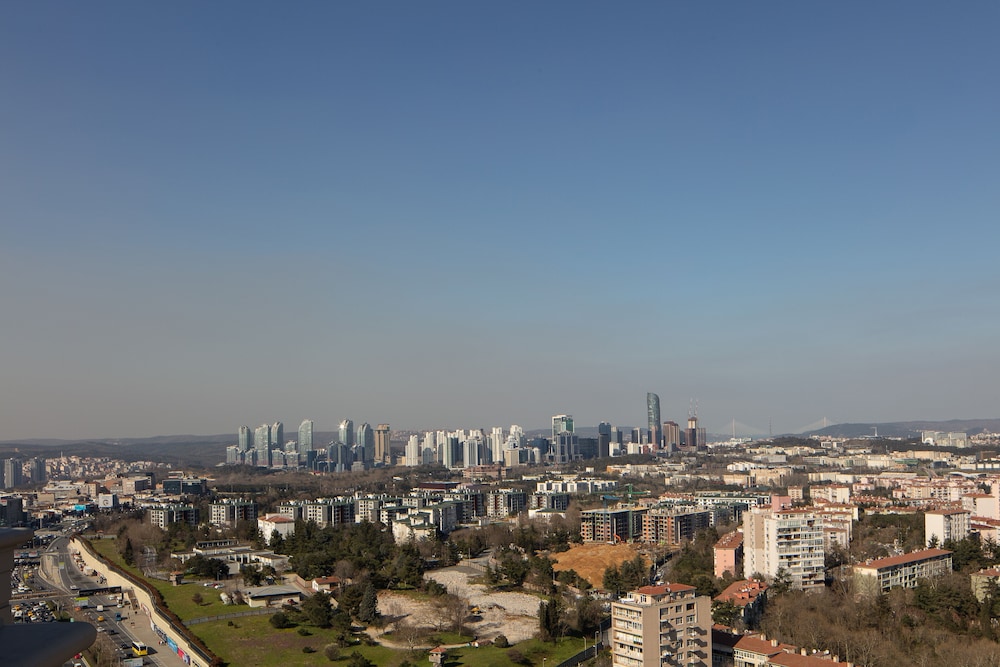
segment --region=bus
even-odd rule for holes
[[[148,647],[143,643],[139,641],[132,641],[132,650],[135,656],[144,656],[148,655]]]

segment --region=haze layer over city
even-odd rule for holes
[[[553,414],[573,414],[580,425],[645,424],[645,392],[658,392],[664,417],[683,422],[694,403],[708,432],[750,435],[797,432],[828,423],[997,417],[994,383],[1000,327],[996,262],[1000,161],[997,4],[904,2],[813,4],[381,3],[8,4],[0,12],[0,270],[4,382],[0,392],[2,439],[127,437],[231,433],[242,424],[309,418],[329,430],[346,417],[415,430],[520,424],[527,429],[546,428]]]

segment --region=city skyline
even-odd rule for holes
[[[346,415],[421,430],[449,425],[545,427],[552,415],[571,413],[580,424],[648,424],[642,397],[657,393],[663,419],[683,424],[692,398],[700,403],[699,426],[725,434],[733,421],[759,433],[793,433],[825,419],[841,423],[999,417],[993,386],[1000,363],[996,260],[1000,203],[1000,91],[992,84],[1000,47],[993,33],[1000,6],[980,1],[953,8],[922,2],[744,5],[548,3],[540,6],[387,3],[379,6],[306,3],[293,8],[257,3],[7,5],[0,20],[0,75],[6,95],[0,110],[0,335],[4,373],[0,401],[4,439],[144,437],[182,432],[220,434],[284,414],[290,429],[307,415],[327,430]]]

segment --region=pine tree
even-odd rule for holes
[[[130,538],[127,538],[123,554],[123,559],[126,564],[131,566],[135,564],[134,552],[134,548]]]
[[[364,623],[372,623],[378,618],[379,614],[377,607],[377,596],[373,585],[370,582],[365,589],[359,606],[358,615],[358,619]]]

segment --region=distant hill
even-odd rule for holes
[[[930,421],[916,421],[881,423],[848,423],[831,425],[821,429],[805,432],[801,434],[804,438],[814,435],[834,437],[861,437],[875,435],[875,427],[879,436],[908,438],[918,436],[923,431],[963,432],[973,434],[984,431],[995,432],[1000,431],[1000,419],[969,419],[967,420]]]

